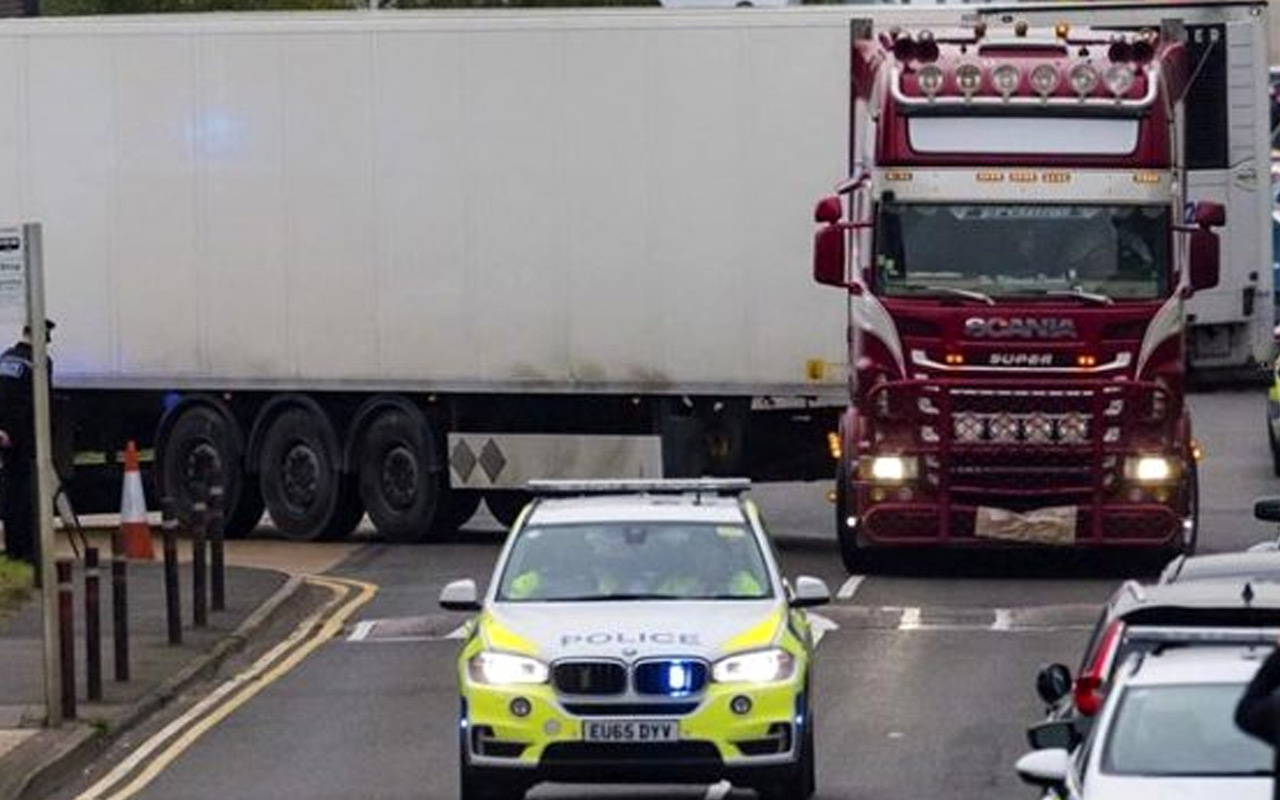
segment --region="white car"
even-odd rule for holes
[[[1133,653],[1117,673],[1115,685],[1087,738],[1080,742],[1072,735],[1072,720],[1046,722],[1030,731],[1034,746],[1043,747],[1022,757],[1015,766],[1021,779],[1046,791],[1046,798],[1078,800],[1271,800],[1273,777],[1271,750],[1236,727],[1233,714],[1246,685],[1274,644],[1276,630],[1190,632],[1155,628],[1145,632],[1152,649]]]
[[[463,800],[515,800],[539,782],[604,783],[716,783],[723,780],[754,789],[765,800],[803,800],[814,794],[815,778],[811,673],[814,644],[805,608],[828,602],[830,592],[820,579],[801,576],[792,584],[782,578],[765,527],[753,502],[744,496],[747,480],[545,482],[534,489],[567,496],[537,498],[518,516],[482,600],[472,580],[456,581],[443,589],[441,603],[446,609],[477,612],[459,657],[461,795]]]

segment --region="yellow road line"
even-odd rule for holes
[[[338,634],[351,616],[371,599],[378,589],[376,585],[356,580],[308,576],[307,583],[328,589],[333,595],[321,609],[308,617],[282,642],[263,655],[248,669],[224,683],[213,692],[140,746],[133,754],[75,800],[126,800],[142,790],[206,733],[264,689],[284,676],[322,645]],[[126,785],[117,791],[110,791],[144,765],[147,765]],[[347,600],[354,591],[356,596]]]

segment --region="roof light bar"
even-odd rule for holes
[[[539,494],[574,495],[597,494],[686,494],[691,493],[733,495],[742,494],[751,488],[751,480],[746,478],[647,479],[600,479],[530,480],[527,485],[530,490]]]

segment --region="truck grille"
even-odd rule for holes
[[[611,661],[583,661],[560,661],[552,667],[552,683],[558,691],[565,694],[582,695],[614,695],[624,693],[627,687],[627,670],[623,664]]]

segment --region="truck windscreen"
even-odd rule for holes
[[[991,298],[1061,296],[1065,293],[1085,293],[1120,300],[1152,300],[1166,295],[1169,287],[1170,206],[1091,205],[926,204],[885,202],[880,205],[875,233],[875,280],[878,292],[888,296],[955,296],[958,291],[976,292]]]

